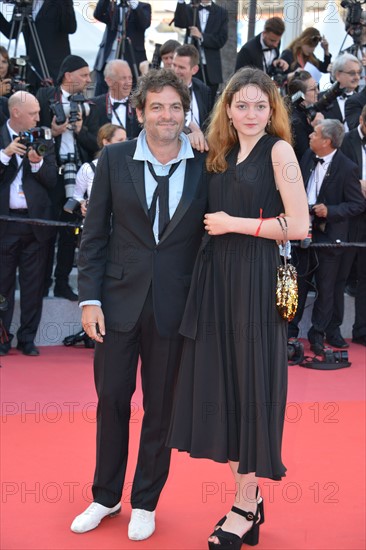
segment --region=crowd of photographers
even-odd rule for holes
[[[204,147],[204,130],[223,79],[220,51],[228,39],[228,11],[208,0],[187,2],[177,0],[174,25],[186,29],[185,45],[171,39],[156,49],[152,61],[147,60],[143,34],[151,23],[151,5],[146,2],[98,0],[94,16],[107,25],[96,56],[94,85],[87,61],[71,53],[68,36],[77,31],[72,0],[7,0],[22,17],[7,21],[0,12],[0,31],[10,39],[23,31],[28,57],[11,59],[6,49],[0,45],[0,215],[15,219],[0,222],[0,294],[6,297],[8,307],[0,315],[8,333],[13,313],[16,273],[18,268],[21,297],[21,322],[17,333],[18,349],[28,356],[40,354],[34,343],[42,309],[42,297],[47,296],[54,281],[53,295],[77,302],[78,296],[69,283],[77,241],[72,223],[82,223],[99,151],[110,143],[137,137],[141,128],[128,98],[139,75],[153,67],[165,66],[172,69],[191,90],[191,109],[187,115],[185,132],[195,134],[197,147]],[[286,49],[281,49],[281,38],[286,28],[282,19],[273,16],[265,22],[264,30],[245,44],[237,54],[235,70],[248,65],[260,68],[274,79],[287,104],[292,121],[294,148],[302,170],[309,201],[309,236],[291,251],[299,276],[299,311],[289,326],[289,337],[297,338],[308,289],[317,288],[308,339],[315,354],[324,352],[325,342],[340,349],[349,347],[339,330],[343,317],[345,287],[355,281],[356,320],[353,329],[353,341],[366,346],[366,254],[364,248],[318,247],[309,244],[365,243],[366,125],[366,90],[363,76],[366,59],[361,45],[332,58],[326,38],[314,27],[307,28]],[[330,72],[333,86],[319,95],[317,76]],[[7,340],[0,341],[0,356],[10,352],[12,334]],[[43,225],[22,223],[22,218],[45,220]],[[323,50],[323,60],[313,54],[319,43]],[[93,84],[95,96],[87,99]],[[65,223],[56,226],[46,220]],[[359,41],[364,37],[363,26]]]

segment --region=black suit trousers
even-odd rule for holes
[[[98,397],[97,420],[97,454],[96,467],[93,485],[93,496],[95,501],[107,507],[112,507],[120,501],[126,473],[131,410],[131,399],[135,390],[138,359],[140,355],[144,413],[141,431],[138,458],[132,486],[131,501],[132,508],[139,508],[151,511],[155,510],[159,497],[168,476],[171,451],[165,445],[171,414],[173,395],[182,348],[182,337],[178,335],[173,338],[163,338],[159,335],[155,324],[151,288],[141,315],[136,325],[128,332],[107,331],[103,344],[96,344],[94,365],[95,381]],[[136,429],[135,424],[131,424],[132,429]]]
[[[16,222],[8,222],[6,232],[1,239],[0,254],[0,293],[7,298],[9,305],[8,310],[1,315],[6,332],[13,331],[11,324],[14,307],[14,298],[17,267],[19,272],[20,302],[21,306],[20,325],[17,329],[18,342],[33,342],[41,319],[43,296],[43,284],[48,246],[48,241],[39,242],[35,237],[30,225]]]
[[[295,318],[289,323],[288,334],[289,337],[297,337],[299,330],[298,325],[302,318],[305,307],[307,295],[310,289],[316,288],[316,297],[313,306],[311,321],[312,323],[312,330],[322,335],[329,332],[334,311],[338,312],[342,307],[343,301],[344,283],[342,287],[343,276],[342,274],[343,250],[312,248],[305,249],[297,248],[294,254],[293,262],[298,272],[298,288],[299,300],[297,312]]]

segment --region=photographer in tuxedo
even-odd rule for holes
[[[100,44],[94,67],[96,75],[96,80],[95,95],[98,96],[109,91],[104,78],[103,72],[107,62],[115,59],[122,30],[122,22],[126,25],[125,59],[130,66],[135,81],[136,77],[134,70],[134,64],[135,62],[137,71],[140,64],[147,59],[145,47],[145,30],[151,26],[151,4],[137,0],[98,0],[94,13],[94,17],[99,21],[106,24],[105,30],[101,44]]]
[[[40,114],[41,124],[50,127],[55,141],[55,148],[58,171],[58,178],[57,185],[52,194],[52,201],[54,206],[56,218],[62,221],[75,221],[74,216],[62,210],[67,199],[74,193],[70,186],[75,182],[76,172],[83,162],[92,161],[98,150],[97,137],[98,127],[98,117],[96,106],[86,100],[83,94],[91,82],[90,71],[87,62],[79,56],[70,55],[63,60],[58,75],[57,86],[40,89],[37,94],[41,109]],[[64,298],[73,301],[77,301],[78,297],[69,284],[69,276],[73,266],[76,241],[74,230],[67,227],[60,227],[59,232],[56,267],[54,273],[55,282],[54,296]],[[45,285],[46,296],[52,283],[52,274],[54,254],[54,246],[51,246]],[[58,121],[55,113],[60,111],[64,118]],[[75,96],[78,101],[74,101]]]
[[[69,39],[69,35],[75,33],[77,28],[76,18],[72,0],[33,0],[32,6],[30,12],[32,16],[50,76],[55,83],[56,81],[60,65],[65,57],[71,54]],[[29,26],[26,22],[23,28],[23,32],[26,48],[26,52],[29,57],[30,62],[40,74],[41,69],[38,57],[35,43],[30,30]],[[0,11],[0,32],[4,34],[7,38],[10,38],[11,26],[11,22],[7,20]],[[41,83],[39,79],[32,70],[27,70],[27,80],[36,91]],[[13,38],[16,38],[19,26],[19,23],[15,23]]]
[[[21,311],[20,325],[17,331],[17,349],[27,356],[39,356],[39,351],[34,342],[42,312],[43,290],[49,240],[54,232],[52,228],[26,224],[27,218],[52,219],[52,207],[48,192],[56,186],[57,171],[52,141],[42,143],[45,149],[23,143],[19,134],[38,126],[40,108],[37,99],[27,92],[17,92],[9,98],[10,119],[0,128],[0,214],[23,219],[25,223],[0,221],[0,293],[5,296],[8,302],[8,309],[2,313],[3,325],[10,338],[7,342],[0,343],[0,355],[6,355],[10,349],[13,336],[9,333],[14,309],[14,298],[17,268],[19,272],[20,300]]]
[[[224,46],[228,38],[228,11],[222,7],[209,0],[193,0],[190,4],[186,4],[185,0],[178,0],[174,17],[174,23],[177,27],[187,29],[185,43],[191,43],[199,50],[199,69],[197,72],[196,77],[205,82],[210,88],[213,99],[215,99],[219,84],[223,82],[222,68],[220,51]]]
[[[278,70],[285,72],[288,70],[288,63],[284,60],[280,58],[280,46],[281,38],[285,30],[285,26],[283,20],[277,16],[266,20],[263,32],[246,42],[239,52],[237,56],[235,71],[246,66],[256,67],[262,70],[270,76],[272,76]]]
[[[122,127],[126,130],[127,138],[130,139],[137,137],[141,130],[141,126],[138,122],[135,109],[132,107],[130,97],[133,80],[132,73],[127,61],[116,59],[108,62],[104,70],[104,77],[108,87],[108,93],[96,97],[91,100],[95,104],[98,114],[98,125],[100,127],[109,122]]]
[[[361,191],[357,165],[344,155],[340,149],[345,133],[342,123],[338,120],[326,119],[319,122],[310,136],[310,149],[303,155],[300,165],[308,198],[310,222],[312,226],[312,239],[314,243],[326,243],[347,242],[349,237],[349,219],[365,210],[365,200]],[[311,321],[312,325],[308,333],[311,350],[316,354],[321,354],[324,349],[324,337],[329,345],[340,348],[349,347],[338,330],[334,330],[331,323],[334,310],[343,298],[344,286],[340,285],[342,265],[344,258],[344,247],[316,248],[297,249],[298,263],[299,306],[295,317],[289,324],[289,337],[297,337],[299,330],[298,325],[302,317],[308,291],[311,285],[312,274],[314,273],[317,293],[313,308]]]
[[[350,159],[357,164],[359,172],[359,177],[363,194],[365,198],[365,211],[357,217],[352,218],[350,226],[350,241],[366,243],[366,106],[364,106],[361,113],[358,126],[346,134],[342,144],[342,152]],[[343,276],[346,281],[352,266],[353,262],[356,261],[356,276],[357,282],[355,300],[355,319],[352,331],[352,341],[359,344],[366,346],[366,253],[364,248],[352,248],[346,250],[346,257],[343,264],[344,270]],[[339,326],[339,322],[343,317],[341,309],[337,317],[333,319],[335,326]]]

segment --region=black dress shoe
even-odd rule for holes
[[[353,337],[352,340],[353,343],[359,344],[365,346],[366,346],[366,335],[358,337]]]
[[[3,356],[7,355],[11,348],[10,342],[6,342],[2,344],[0,344],[0,356]]]
[[[337,348],[344,349],[349,347],[349,345],[340,334],[335,336],[326,338],[326,342],[331,346]]]
[[[55,285],[54,291],[54,295],[55,297],[59,297],[67,299],[71,301],[78,301],[78,295],[75,293],[73,291],[69,285],[68,285],[60,287],[56,286]]]
[[[17,346],[16,346],[18,350],[22,352],[24,355],[31,356],[37,356],[40,354],[39,349],[35,346],[33,342],[29,342],[21,343],[23,342],[18,342]]]

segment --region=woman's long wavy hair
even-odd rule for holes
[[[217,101],[213,111],[206,135],[207,141],[209,146],[209,150],[206,162],[207,169],[212,172],[224,172],[228,167],[226,158],[228,153],[238,141],[238,137],[236,129],[230,123],[226,108],[231,105],[234,95],[245,86],[250,85],[255,85],[264,93],[268,96],[271,110],[271,121],[266,130],[268,134],[276,136],[292,144],[291,130],[288,113],[282,98],[275,84],[271,78],[260,69],[246,67],[239,70],[235,73],[229,81],[220,97]]]
[[[317,29],[312,27],[308,27],[296,38],[291,42],[287,49],[291,50],[293,57],[293,61],[290,66],[290,69],[293,70],[297,66],[298,62],[298,56],[301,55],[304,65],[309,62],[317,67],[319,66],[319,61],[312,52],[309,56],[305,56],[301,49],[303,45],[313,46],[317,46],[321,39],[320,33]]]

